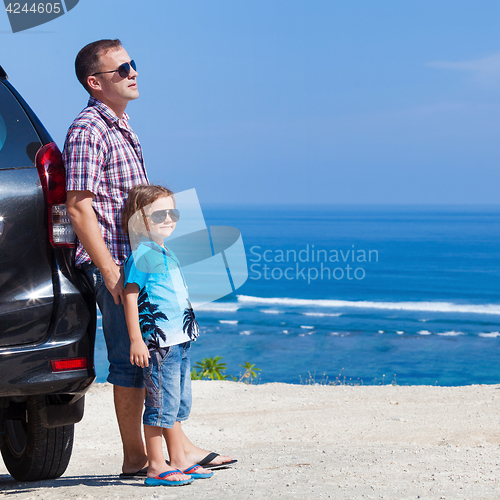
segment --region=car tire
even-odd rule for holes
[[[57,478],[63,474],[68,466],[72,450],[74,429],[74,425],[68,425],[46,429],[42,424],[39,412],[46,404],[46,396],[33,396],[26,401],[26,420],[6,420],[4,443],[1,450],[5,465],[12,477],[19,481],[32,481]]]

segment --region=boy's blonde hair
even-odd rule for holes
[[[129,222],[133,215],[145,207],[151,204],[159,198],[162,197],[172,197],[175,207],[175,200],[173,196],[173,192],[162,186],[141,184],[133,187],[130,191],[122,212],[122,218],[121,223],[123,232],[128,235],[129,227]]]

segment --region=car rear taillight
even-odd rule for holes
[[[51,361],[52,371],[55,372],[59,372],[76,370],[87,369],[87,358],[70,358],[72,359],[53,360]]]
[[[39,149],[36,156],[36,164],[40,178],[43,191],[48,209],[48,220],[49,238],[50,242],[53,247],[75,247],[75,233],[66,211],[65,200],[66,202],[66,181],[65,170],[61,153],[53,141]]]

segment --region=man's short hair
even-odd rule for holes
[[[100,70],[100,56],[109,50],[116,50],[122,47],[120,39],[103,39],[91,43],[82,48],[79,52],[75,60],[75,69],[77,78],[87,91],[91,94],[91,91],[87,84],[87,78]]]

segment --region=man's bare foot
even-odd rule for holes
[[[209,455],[211,454],[211,452],[195,447],[188,451],[185,449],[186,459],[192,463],[198,464]],[[225,456],[217,455],[208,463],[202,464],[211,466],[216,465],[223,465],[228,462],[231,462],[233,459],[231,455]]]
[[[182,434],[182,444],[186,460],[193,464],[198,464],[205,459],[210,455],[212,456],[208,463],[203,463],[204,466],[222,466],[226,463],[230,462],[233,460],[232,456],[222,456],[205,450],[194,445],[187,437],[183,431]]]
[[[144,468],[148,466],[148,461],[146,456],[141,459],[132,463],[133,462],[130,462],[126,464],[124,463],[122,467],[122,473],[127,474],[134,474]]]

